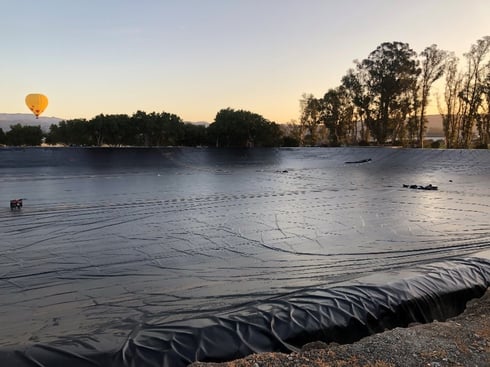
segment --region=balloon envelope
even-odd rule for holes
[[[42,94],[30,94],[26,96],[25,101],[28,108],[33,112],[36,117],[37,119],[41,113],[45,110],[48,104],[48,100],[46,96]]]

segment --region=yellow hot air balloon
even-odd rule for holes
[[[41,113],[45,110],[48,104],[48,100],[46,96],[42,94],[30,94],[26,96],[25,101],[28,108],[33,112],[36,117],[37,119]]]

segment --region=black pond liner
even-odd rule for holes
[[[261,352],[291,352],[311,341],[350,343],[372,334],[397,327],[404,327],[413,322],[426,323],[436,320],[441,321],[461,313],[470,299],[482,296],[490,284],[490,260],[476,257],[444,261],[411,269],[409,277],[394,276],[393,280],[385,283],[357,283],[352,285],[307,289],[279,297],[253,303],[211,316],[178,321],[158,326],[143,325],[129,336],[123,346],[118,347],[110,346],[110,342],[99,340],[96,335],[75,340],[63,340],[48,344],[40,343],[21,347],[0,350],[1,366],[71,367],[118,366],[150,367],[157,366],[180,367],[195,361],[226,361]]]

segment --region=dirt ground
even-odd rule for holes
[[[328,344],[317,342],[305,345],[299,353],[284,354],[280,353],[271,353],[255,354],[239,360],[223,363],[192,363],[190,367],[349,367],[397,367],[426,366],[430,367],[461,366],[483,367],[490,366],[490,291],[488,290],[482,298],[472,300],[468,302],[466,310],[460,315],[444,322],[435,322],[428,324],[420,324],[405,328],[398,328],[368,337],[349,345]]]

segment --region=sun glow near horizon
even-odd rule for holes
[[[23,97],[32,92],[41,92],[51,99],[44,116],[54,116],[66,119],[83,118],[89,119],[99,114],[132,114],[137,111],[174,113],[186,121],[213,121],[218,111],[224,108],[243,109],[257,113],[272,121],[286,123],[299,118],[301,96],[306,92],[320,98],[331,88],[336,88],[355,59],[362,60],[382,42],[404,41],[418,53],[431,44],[460,56],[487,32],[488,2],[482,0],[449,2],[441,0],[412,2],[379,0],[360,3],[354,0],[344,2],[317,0],[274,0],[267,2],[256,0],[230,2],[223,0],[196,1],[146,1],[140,4],[129,0],[108,0],[101,3],[77,1],[69,4],[49,1],[42,8],[29,6],[34,0],[4,4],[5,21],[0,24],[0,36],[4,51],[0,62],[1,88],[0,113],[26,113]],[[431,94],[431,113],[438,114],[435,88]],[[43,42],[31,43],[33,31]],[[462,12],[472,15],[461,19]]]

